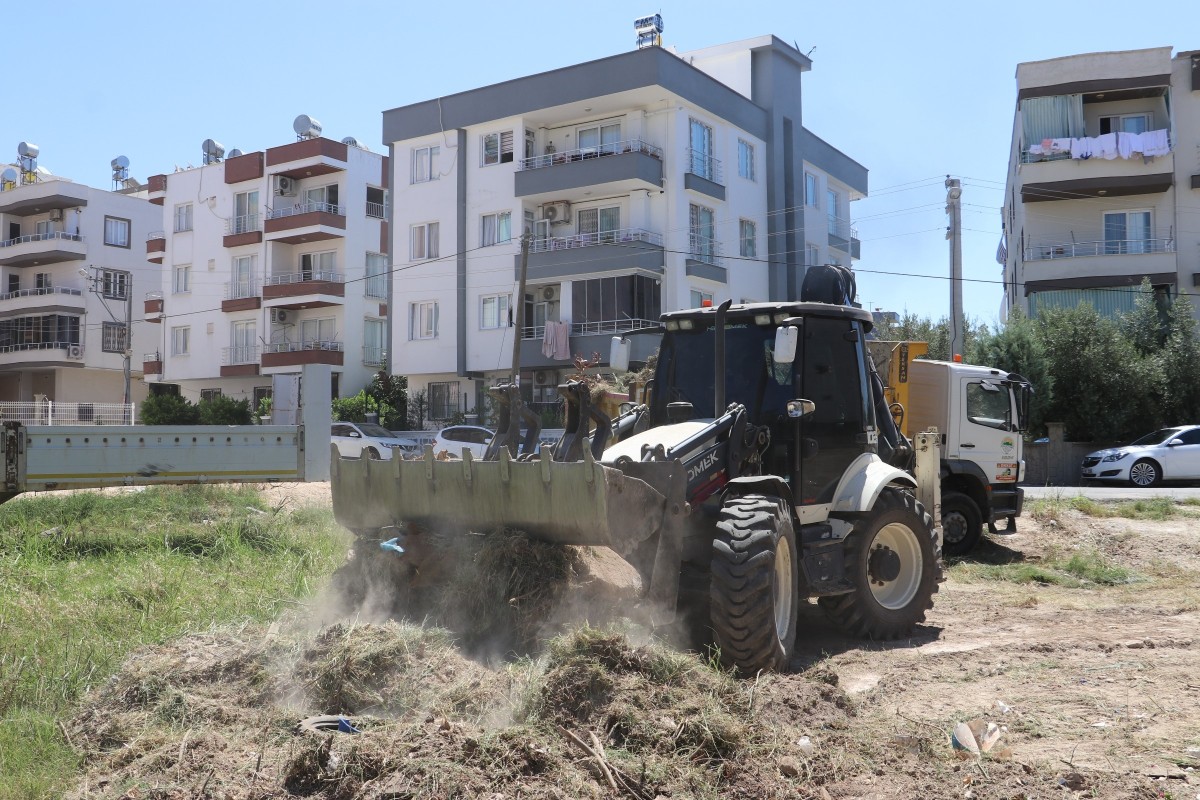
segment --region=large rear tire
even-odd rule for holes
[[[947,556],[962,556],[970,552],[977,544],[982,534],[983,521],[980,511],[973,500],[966,495],[958,492],[947,492],[943,495],[941,510],[943,534],[943,554]]]
[[[746,495],[727,499],[720,512],[712,547],[710,595],[710,621],[722,663],[747,675],[763,670],[780,670],[788,665],[794,649],[800,598],[798,590],[799,573],[798,550],[791,514],[785,502],[778,498],[759,495]]]
[[[857,523],[845,542],[845,557],[849,578],[856,588],[848,594],[820,598],[819,603],[836,624],[853,635],[875,640],[890,640],[908,636],[931,608],[941,575],[940,555],[935,551],[933,519],[910,493],[887,487],[880,495],[871,512]]]

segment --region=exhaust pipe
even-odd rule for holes
[[[726,387],[725,383],[726,373],[725,363],[726,359],[725,342],[725,323],[727,312],[732,304],[732,300],[728,299],[717,307],[714,334],[715,349],[714,402],[714,418],[720,418],[726,411]]]

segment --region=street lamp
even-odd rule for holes
[[[125,304],[123,363],[124,392],[123,405],[123,416],[130,413],[131,396],[132,298],[132,273],[127,270],[92,267],[79,269],[79,274],[90,282],[90,290],[99,297],[105,309],[115,321],[119,321],[104,299],[123,299]]]

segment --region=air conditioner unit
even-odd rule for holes
[[[276,194],[283,196],[294,196],[297,192],[297,183],[296,179],[285,175],[277,175],[275,178],[275,188]]]
[[[270,308],[270,319],[272,323],[285,323],[288,317],[286,309],[280,308]]]
[[[49,214],[49,219],[52,221],[61,221],[63,218],[63,209],[52,209]]]
[[[67,353],[68,358],[75,359],[83,359],[83,353],[82,346],[73,344],[68,346]]]
[[[551,301],[555,299],[557,294],[557,287],[551,286],[542,287],[541,294],[542,301]]]
[[[536,386],[544,386],[553,384],[554,373],[548,371],[540,370],[534,373],[534,381]]]
[[[557,201],[559,202],[550,203],[543,206],[543,218],[555,223],[565,223],[570,221],[571,206],[569,201]]]

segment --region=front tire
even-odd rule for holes
[[[800,599],[798,589],[799,573],[798,550],[790,510],[782,499],[760,495],[727,498],[720,512],[712,545],[710,596],[710,621],[722,663],[747,675],[763,670],[780,670],[788,665],[794,650]]]
[[[871,512],[857,523],[844,542],[848,577],[855,587],[850,593],[820,598],[819,603],[835,623],[853,635],[875,640],[890,640],[908,636],[931,608],[941,575],[940,555],[935,552],[932,518],[911,494],[887,487],[880,495]]]
[[[943,554],[949,556],[962,556],[970,552],[977,544],[982,534],[982,517],[976,504],[967,495],[956,492],[946,492],[942,499],[941,516],[943,532],[942,543]]]
[[[363,457],[368,460],[380,460],[380,453],[373,447],[367,447],[363,452]]]
[[[1131,466],[1129,476],[1129,481],[1132,486],[1143,488],[1151,488],[1159,485],[1162,480],[1162,471],[1157,463],[1149,459],[1141,459]]]

